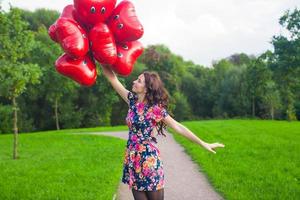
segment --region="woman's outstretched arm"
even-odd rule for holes
[[[124,100],[128,105],[129,103],[129,102],[127,98],[128,94],[129,91],[126,89],[118,79],[114,72],[110,69],[109,65],[101,65],[101,68],[102,66],[104,76],[106,77],[111,84],[112,86],[115,90]]]
[[[225,145],[220,143],[214,143],[210,144],[205,142],[198,137],[192,132],[187,128],[185,126],[178,122],[169,115],[164,118],[163,117],[163,122],[168,126],[175,130],[178,133],[182,135],[192,141],[200,145],[204,148],[213,153],[216,153],[213,149],[217,147],[225,147]]]

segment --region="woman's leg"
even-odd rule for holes
[[[164,200],[164,190],[162,187],[162,189],[154,191],[147,191],[146,194],[148,198],[148,200]]]
[[[132,191],[134,198],[134,200],[148,200],[148,199],[145,192],[144,191],[140,191],[134,190],[132,187]]]

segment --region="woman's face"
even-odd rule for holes
[[[133,81],[132,90],[133,92],[140,93],[146,93],[145,79],[144,74],[142,74],[138,76],[137,80]]]

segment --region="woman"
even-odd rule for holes
[[[126,121],[129,128],[129,136],[127,142],[125,154],[123,171],[122,182],[128,184],[132,191],[135,200],[164,200],[164,182],[163,163],[160,156],[160,152],[156,145],[157,139],[154,137],[159,134],[164,135],[163,130],[167,125],[173,129],[178,133],[195,142],[211,152],[216,153],[213,149],[217,147],[224,147],[224,145],[219,143],[210,144],[203,141],[192,133],[191,131],[171,117],[166,110],[168,102],[168,93],[164,87],[159,75],[155,72],[150,72],[146,71],[139,75],[137,80],[133,81],[132,91],[128,91],[120,82],[108,65],[102,65],[104,75],[105,75],[116,91],[124,100],[129,106],[128,115],[127,113]]]

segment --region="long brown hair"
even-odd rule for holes
[[[157,104],[161,106],[166,109],[168,109],[169,98],[169,94],[164,85],[158,73],[154,71],[144,71],[143,74],[145,78],[145,86],[147,90],[146,96],[144,97],[146,98],[149,105],[153,105]],[[166,125],[162,120],[158,123],[157,128],[158,134],[162,134],[162,135],[166,136],[162,130],[166,129]]]

